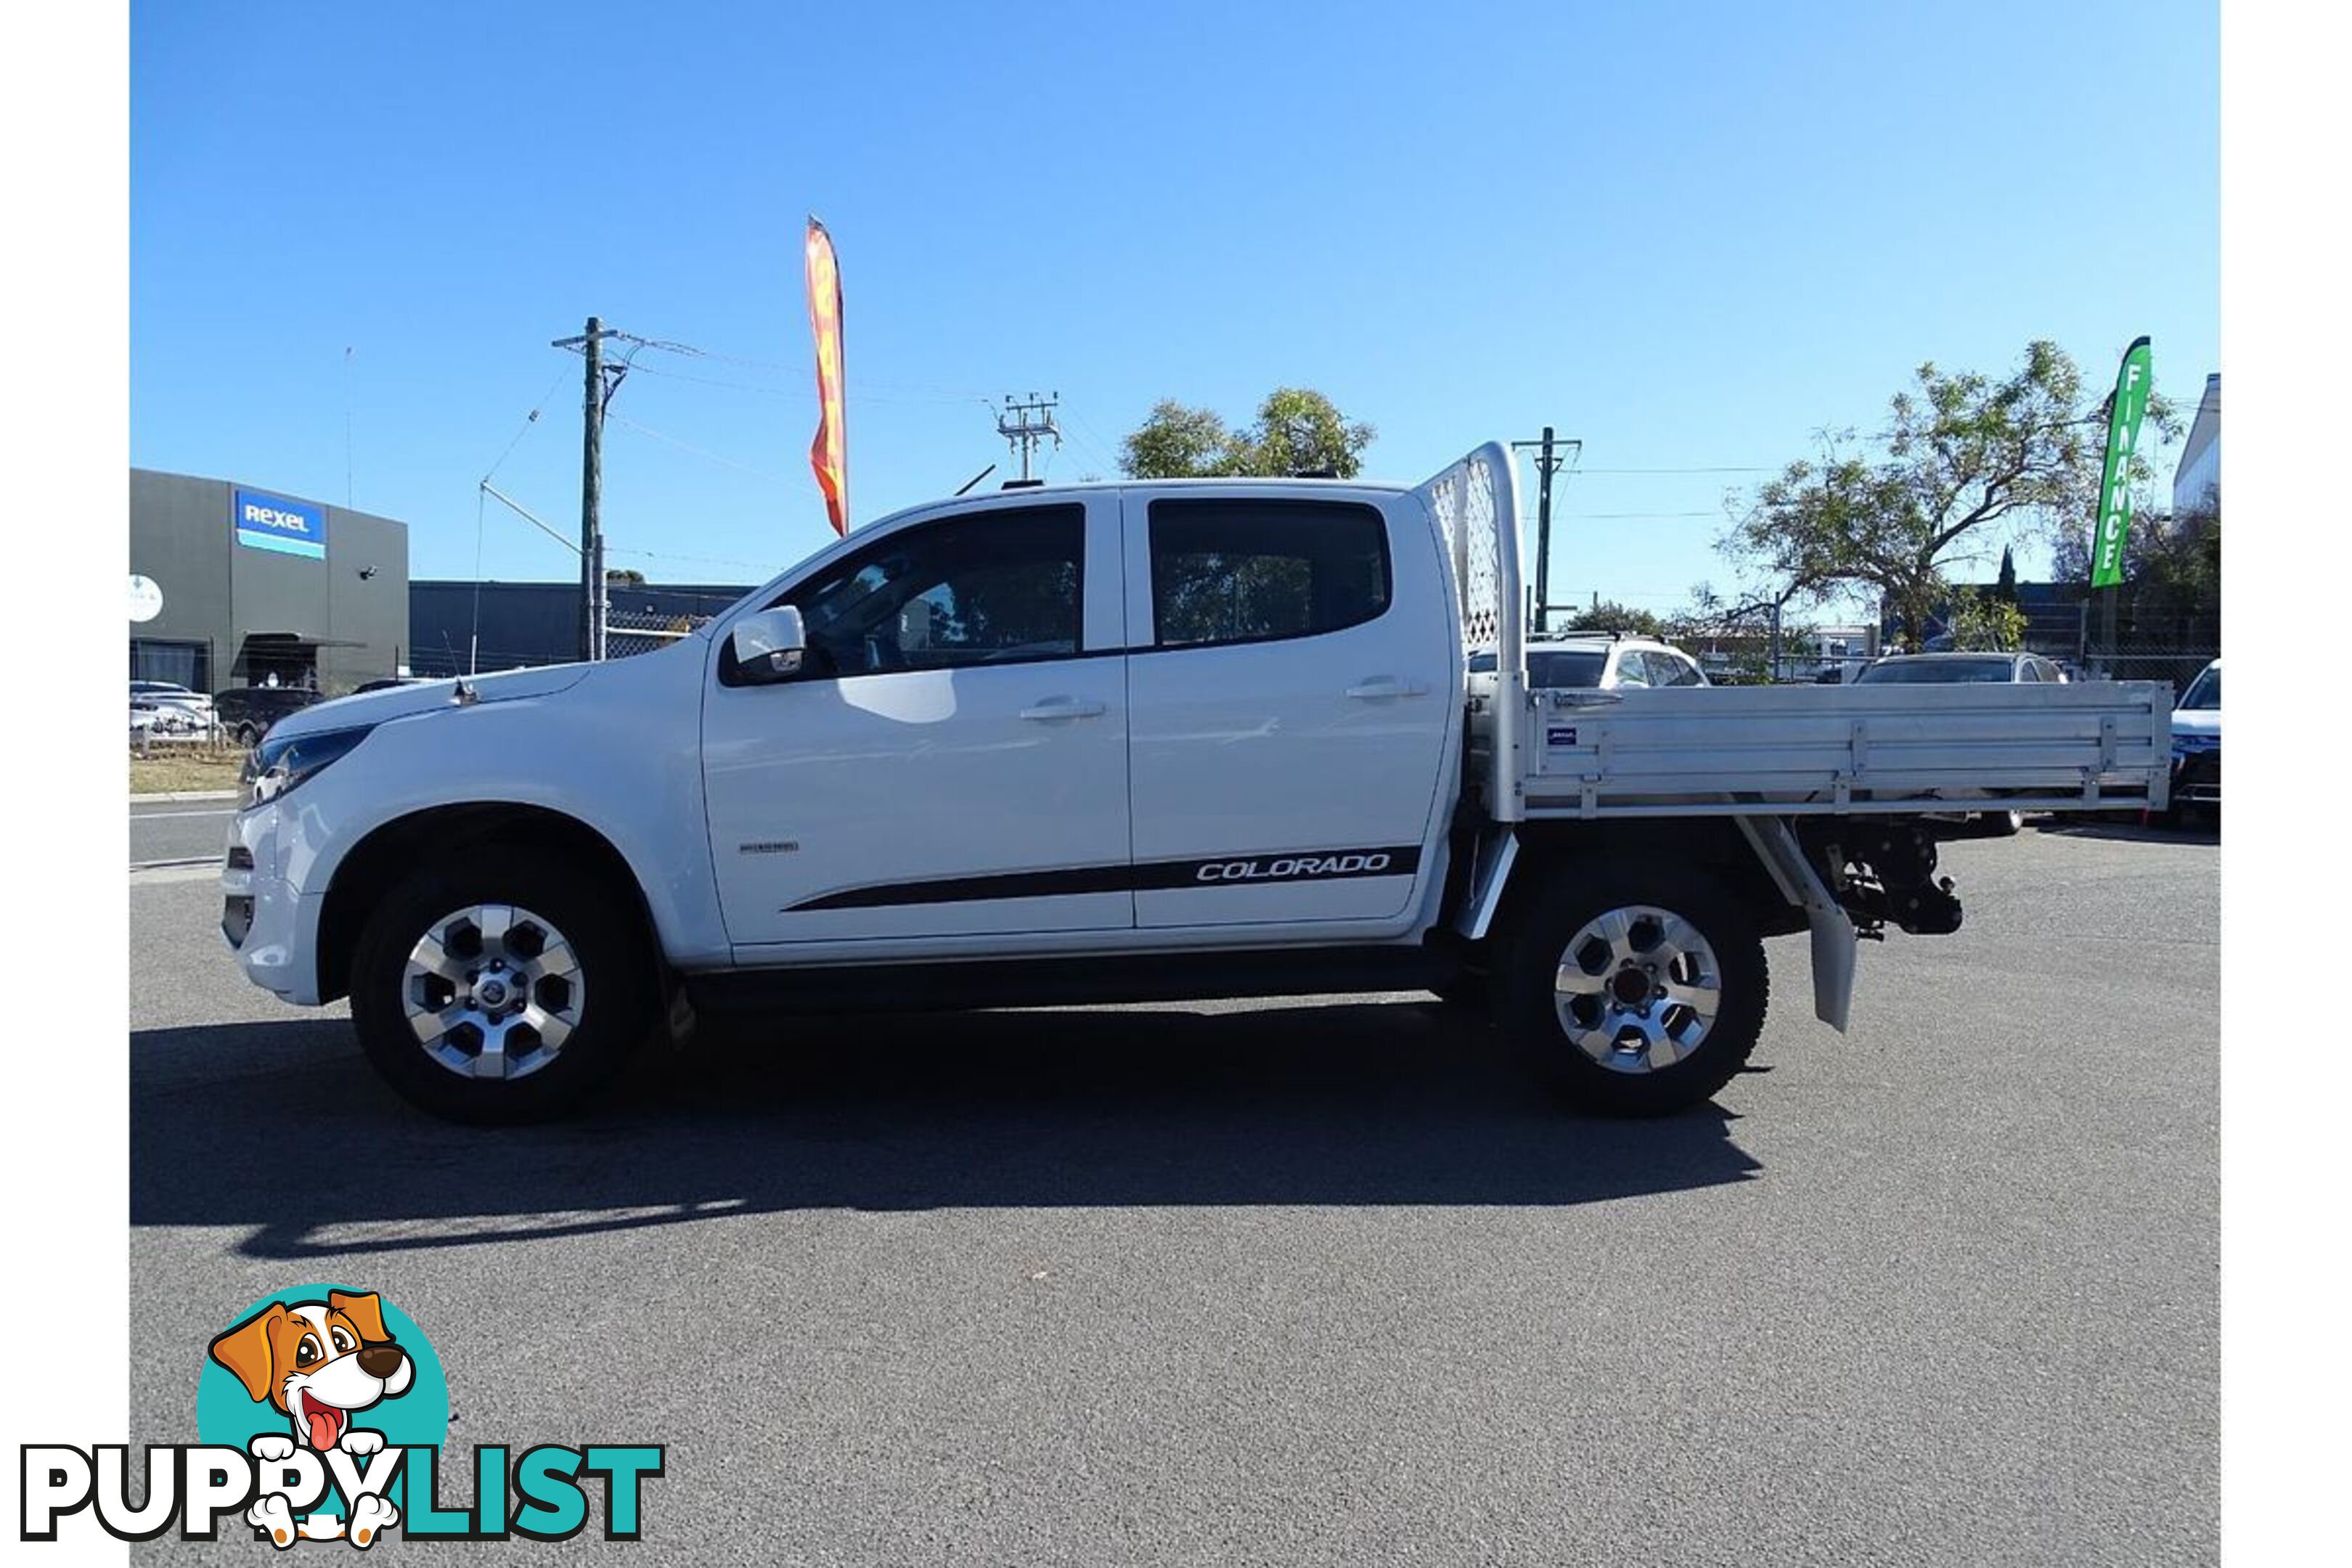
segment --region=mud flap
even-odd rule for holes
[[[1842,1034],[1846,1031],[1857,964],[1858,942],[1853,923],[1805,858],[1785,817],[1738,816],[1734,818],[1784,897],[1808,913],[1816,1016]]]
[[[1468,892],[1454,921],[1454,932],[1468,941],[1483,940],[1487,934],[1517,858],[1517,837],[1507,825],[1496,835],[1481,843],[1475,850]]]

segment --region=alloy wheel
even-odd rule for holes
[[[572,946],[551,921],[519,905],[484,903],[453,910],[433,922],[415,942],[404,967],[402,1004],[411,1028],[425,1053],[446,1070],[468,1078],[510,1079],[528,1076],[551,1064],[580,1024],[584,999],[584,979]]]
[[[1564,946],[1557,967],[1553,1000],[1560,1028],[1580,1050],[1604,1068],[1632,1075],[1664,1070],[1686,1058],[1705,1042],[1723,1003],[1723,973],[1715,952],[1695,925],[1671,910],[1651,905],[1631,905],[1606,910],[1585,922]]]

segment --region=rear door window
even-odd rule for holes
[[[1160,648],[1211,647],[1316,636],[1367,623],[1385,613],[1391,600],[1391,575],[1384,521],[1377,509],[1360,503],[1277,499],[1155,499],[1149,510],[1154,644]]]

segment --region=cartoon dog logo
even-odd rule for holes
[[[380,1296],[330,1290],[326,1301],[272,1302],[211,1342],[210,1356],[237,1378],[254,1402],[268,1404],[289,1419],[291,1436],[263,1435],[250,1444],[255,1457],[268,1462],[288,1458],[300,1447],[367,1457],[383,1448],[383,1434],[353,1426],[352,1415],[408,1391],[414,1377],[414,1363],[385,1328]],[[362,1498],[350,1522],[352,1542],[363,1545],[398,1521],[398,1510],[377,1497]],[[270,1532],[279,1546],[291,1544],[294,1528],[282,1497],[272,1496],[257,1504],[249,1522]],[[303,1532],[341,1524],[331,1516],[311,1515]]]

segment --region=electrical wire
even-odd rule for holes
[[[1689,511],[1646,511],[1596,513],[1563,511],[1556,516],[1556,521],[1612,521],[1707,518],[1720,517],[1721,513],[1716,510],[1693,510]]]
[[[545,405],[568,375],[568,372],[559,374],[527,415],[521,426],[494,462],[482,477],[485,481],[494,477],[498,470],[530,429],[538,423]]]
[[[648,559],[698,563],[745,567],[761,574],[762,579],[774,574],[779,569],[771,564],[735,559],[662,552],[627,547],[614,546],[607,544],[605,554],[625,554]]]
[[[791,483],[785,476],[701,447],[619,414],[608,411],[605,416],[608,424],[619,425],[719,464],[780,483]]]

